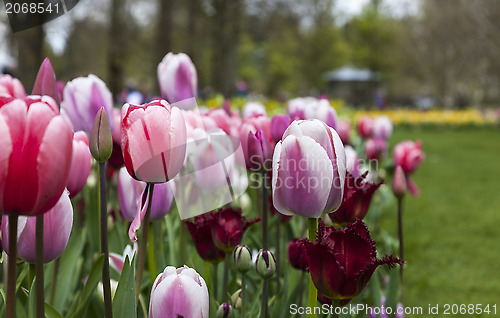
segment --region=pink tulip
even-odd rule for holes
[[[271,123],[271,135],[274,142],[275,143],[279,142],[281,140],[284,133],[290,124],[291,123],[289,118],[285,115],[276,115],[272,118]]]
[[[141,196],[146,186],[146,183],[135,180],[129,175],[125,167],[122,167],[119,172],[118,177],[118,199],[120,207],[120,213],[125,220],[132,221],[135,217],[140,205]],[[173,199],[172,182],[156,184],[154,190],[154,195],[152,200],[150,216],[150,220],[162,219],[170,210]]]
[[[26,97],[26,93],[24,87],[20,81],[16,78],[14,78],[7,74],[3,74],[5,75],[0,75],[0,95],[4,95],[16,98],[22,98]]]
[[[401,166],[397,166],[395,170],[393,181],[392,189],[396,197],[401,198],[404,196],[407,190],[407,183],[405,175],[403,170]]]
[[[169,52],[158,65],[157,72],[158,81],[162,98],[166,100],[170,103],[174,103],[197,96],[197,74],[196,69],[189,56],[183,53],[176,54]]]
[[[272,140],[271,133],[271,120],[266,116],[258,116],[245,118],[239,129],[239,136],[241,143],[242,148],[245,158],[248,158],[248,135],[250,132],[255,133],[260,129],[263,133],[266,138],[270,141]]]
[[[339,135],[344,145],[350,144],[351,134],[351,125],[349,121],[343,120],[339,120],[335,129]]]
[[[383,139],[378,138],[374,139],[369,139],[365,144],[365,151],[367,159],[372,160],[380,160],[384,158],[386,156],[387,152],[387,142]]]
[[[345,151],[338,134],[324,123],[318,120],[309,120],[305,121],[299,120],[292,123],[285,132],[282,140],[276,145],[273,158],[273,167],[272,186],[274,207],[283,214],[288,215],[296,214],[312,218],[318,218],[325,212],[335,211],[340,205],[342,201],[346,171],[346,162]]]
[[[361,137],[366,139],[371,137],[373,133],[374,120],[370,117],[364,116],[358,121],[358,132]]]
[[[217,123],[211,116],[207,116],[201,115],[199,111],[195,110],[182,110],[182,115],[186,123],[187,137],[190,138],[192,134],[195,129],[201,129],[205,131],[215,129],[218,127]]]
[[[43,241],[44,251],[44,263],[47,263],[59,257],[65,249],[68,242],[72,227],[73,221],[73,209],[69,197],[69,193],[65,191],[54,206],[44,214],[44,237]],[[28,262],[35,263],[36,253],[36,217],[32,216],[28,217],[22,216],[18,218],[17,250],[20,257]],[[2,218],[2,229],[3,245],[8,255],[9,253],[8,238],[8,216],[4,215]]]
[[[24,99],[16,99],[9,97],[0,97],[0,213],[26,215],[38,215],[44,213],[54,206],[61,196],[66,185],[71,166],[73,133],[69,123],[59,115],[59,110],[54,100],[48,96],[30,96]]]
[[[209,318],[209,293],[205,281],[195,270],[185,266],[176,269],[175,267],[169,266],[157,277],[153,285],[150,298],[149,315],[150,318],[176,318],[180,317],[201,318]]]
[[[94,120],[101,107],[105,108],[107,114],[112,114],[113,102],[112,95],[106,85],[101,79],[91,73],[86,77],[78,77],[67,83],[63,92],[63,101],[61,105],[62,111],[71,121],[74,131],[78,131],[83,130],[90,136]],[[113,121],[109,120],[110,127],[113,131]]]
[[[375,118],[373,126],[373,135],[375,138],[379,138],[387,140],[391,136],[393,128],[393,126],[391,120],[386,116],[379,116]]]
[[[422,150],[422,145],[421,141],[414,142],[407,140],[399,143],[394,147],[393,152],[393,160],[395,166],[401,166],[403,170],[406,174],[410,174],[414,172],[423,161],[426,158]]]
[[[89,145],[89,141],[87,136],[85,132],[79,131],[74,134],[73,141],[73,148],[71,165],[70,172],[66,186],[70,193],[70,197],[74,197],[76,195],[82,190],[86,183],[88,177],[90,173],[92,161],[92,156],[90,152]]]
[[[244,118],[258,116],[267,116],[267,114],[266,109],[264,105],[258,102],[247,102],[243,107],[242,113],[243,117]]]
[[[121,144],[125,165],[129,173],[134,179],[150,183],[162,183],[172,179],[179,173],[183,165],[186,152],[186,143],[187,139],[186,126],[181,111],[176,107],[171,107],[165,100],[151,102],[143,105],[125,104],[122,109],[122,117]]]
[[[46,57],[44,61],[43,61],[36,78],[33,89],[32,94],[37,95],[46,95],[52,97],[59,106],[60,104],[60,96],[57,85],[56,78],[54,71],[49,59]]]

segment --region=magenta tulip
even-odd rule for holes
[[[264,170],[269,171],[272,167],[272,151],[273,151],[271,143],[268,138],[264,135],[263,131],[259,129],[256,133],[250,132],[248,133],[247,150],[247,156],[246,160],[247,168],[251,171],[259,171]]]
[[[318,120],[311,120],[305,121],[299,120],[292,123],[285,132],[282,140],[276,145],[273,158],[272,186],[274,207],[282,214],[291,215],[295,214],[317,219],[325,212],[335,211],[341,204],[343,195],[346,170],[346,161],[344,148],[338,134],[324,123]]]
[[[63,92],[63,101],[61,105],[62,111],[71,121],[74,131],[78,131],[83,130],[90,136],[94,121],[97,114],[101,107],[105,108],[107,114],[111,117],[113,105],[113,100],[112,95],[106,85],[101,79],[91,73],[86,77],[78,77],[67,83]],[[111,130],[113,129],[113,120],[108,120]]]
[[[146,186],[146,183],[135,180],[129,175],[125,167],[122,167],[119,172],[118,177],[118,200],[120,207],[120,213],[124,219],[131,221],[135,218],[140,204],[141,196]],[[154,195],[152,200],[150,216],[150,220],[162,219],[170,210],[171,205],[173,201],[173,192],[172,190],[173,182],[168,182],[155,185],[154,190]]]
[[[377,138],[375,139],[368,139],[365,144],[365,151],[367,159],[372,160],[380,160],[384,158],[387,154],[387,142],[383,139]]]
[[[312,280],[319,293],[331,299],[339,300],[341,306],[347,303],[364,289],[377,267],[384,264],[391,267],[397,264],[403,265],[404,262],[391,255],[378,260],[374,241],[372,240],[365,224],[359,220],[342,229],[337,229],[333,226],[327,228],[320,219],[317,239],[313,242],[306,239],[302,240],[306,247],[310,271]]]
[[[176,107],[172,107],[164,100],[157,100],[143,105],[125,104],[122,109],[122,118],[121,143],[125,166],[132,177],[137,180],[152,183],[159,183],[166,182],[174,178],[182,168],[186,153],[186,126],[181,111]]]
[[[289,118],[285,115],[276,115],[272,118],[271,123],[271,135],[274,142],[274,143],[278,143],[281,140],[284,133],[290,124],[291,123]]]
[[[162,98],[166,100],[171,104],[197,96],[197,74],[196,69],[189,56],[183,53],[176,54],[169,52],[158,65],[157,72],[158,81]]]
[[[345,120],[339,120],[335,129],[339,135],[344,145],[346,145],[350,144],[351,138],[351,126],[349,122]]]
[[[0,213],[7,214],[30,215],[38,215],[44,213],[54,206],[61,196],[67,183],[71,165],[73,132],[69,123],[59,114],[59,110],[53,99],[48,96],[31,96],[24,99],[16,99],[9,97],[0,97]]]
[[[92,156],[90,152],[88,138],[85,132],[79,131],[74,134],[73,141],[73,147],[71,165],[70,171],[68,179],[66,186],[70,193],[70,197],[74,197],[82,190],[86,183],[88,177],[90,173],[92,162]]]
[[[194,269],[184,266],[176,269],[175,267],[169,266],[161,273],[157,277],[153,285],[150,298],[149,314],[149,318],[177,318],[181,317],[200,318],[209,318],[209,296],[208,289],[204,280]]]
[[[371,117],[363,116],[358,122],[358,132],[361,137],[366,139],[372,137],[374,125],[374,121]]]
[[[34,95],[46,95],[52,97],[59,106],[61,102],[60,100],[60,96],[57,85],[56,78],[54,71],[49,59],[45,58],[40,68],[35,81],[34,86],[32,93]]]
[[[73,221],[73,208],[69,197],[69,193],[65,191],[54,206],[44,214],[44,230],[43,247],[44,263],[47,263],[59,257],[65,249],[68,242],[72,227]],[[19,256],[26,261],[34,264],[36,256],[36,217],[32,216],[28,217],[22,216],[18,218],[17,249]],[[3,249],[9,254],[9,250],[8,241],[9,237],[8,232],[8,218],[5,214],[2,218],[2,225]]]
[[[11,96],[9,97],[20,98],[25,98],[26,94],[25,89],[21,82],[16,78],[14,78],[7,74],[3,74],[5,75],[0,75],[0,95]]]
[[[261,115],[257,116],[245,118],[239,129],[239,136],[244,156],[248,159],[248,136],[250,132],[255,133],[260,129],[265,137],[271,142],[272,141],[271,130],[271,120],[266,116]]]

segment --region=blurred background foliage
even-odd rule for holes
[[[116,95],[126,87],[132,87],[150,95],[157,94],[156,66],[167,52],[187,52],[198,68],[200,97],[208,97],[217,91],[229,97],[237,92],[237,83],[246,83],[248,91],[281,100],[296,96],[329,94],[324,76],[326,72],[345,66],[371,70],[381,76],[377,85],[391,105],[413,105],[416,98],[428,97],[446,108],[497,105],[500,100],[499,82],[500,78],[500,2],[493,0],[424,0],[412,1],[376,0],[358,1],[364,5],[359,13],[347,15],[337,8],[348,0],[88,0],[81,0],[74,10],[44,26],[13,34],[8,29],[8,20],[4,13],[0,16],[0,25],[6,39],[2,46],[10,57],[9,70],[30,88],[43,56],[49,56],[59,79],[66,81],[78,76],[93,73],[104,79]]]

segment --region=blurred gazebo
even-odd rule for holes
[[[380,92],[379,90],[380,74],[367,69],[363,69],[350,66],[345,66],[340,68],[324,73],[324,78],[327,83],[327,87],[328,93],[331,97],[343,99],[347,103],[355,106],[362,105],[373,105],[375,99]]]

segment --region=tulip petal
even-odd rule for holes
[[[0,211],[4,212],[3,196],[6,179],[9,169],[9,159],[11,155],[13,149],[13,145],[10,134],[8,126],[4,116],[0,113],[0,166]]]
[[[149,200],[147,198],[149,191],[153,190],[153,187],[145,187],[145,188],[141,196],[141,202],[143,202],[142,206],[138,203],[137,211],[136,215],[129,228],[129,232],[128,232],[130,240],[133,242],[137,242],[137,232],[141,226],[142,222],[147,211],[148,205]]]

